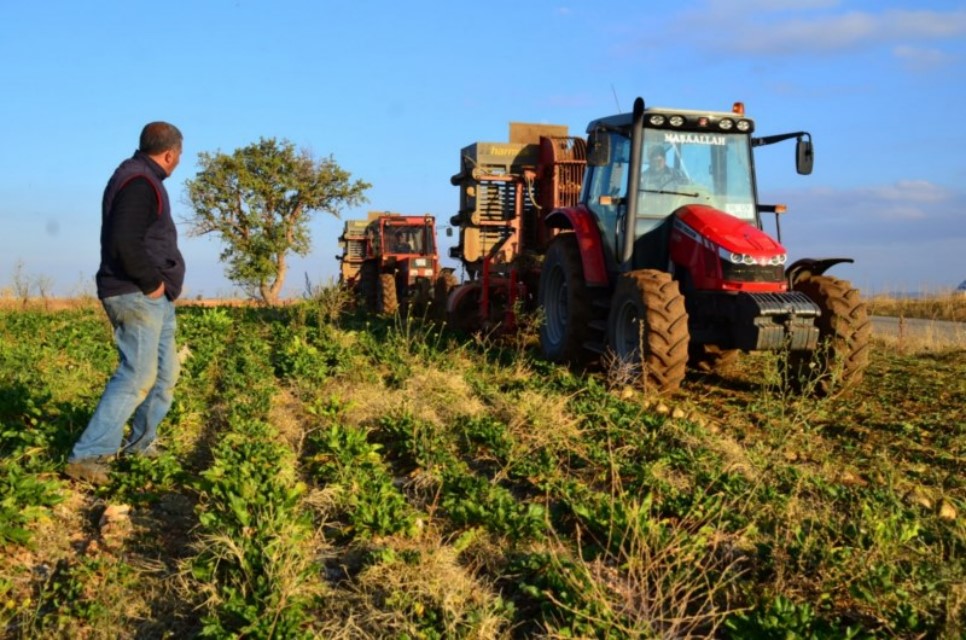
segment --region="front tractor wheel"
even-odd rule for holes
[[[816,352],[793,351],[788,355],[786,373],[789,383],[799,390],[812,390],[819,395],[825,396],[848,390],[860,383],[869,360],[869,342],[871,334],[871,323],[866,306],[859,293],[849,282],[828,276],[808,276],[795,283],[794,290],[804,293],[819,307],[821,314],[816,323],[819,330],[819,344]]]
[[[562,233],[555,238],[548,248],[541,272],[538,294],[538,304],[544,315],[540,331],[540,342],[544,357],[553,362],[581,363],[587,356],[583,346],[587,338],[591,313],[581,258],[576,238],[573,233]]]
[[[676,391],[684,379],[688,356],[689,330],[685,302],[677,284],[668,273],[646,269],[623,274],[618,281],[612,301],[608,324],[608,345],[617,359],[631,370],[634,375],[643,382],[645,391],[653,391],[662,394]]]
[[[376,309],[377,313],[384,315],[392,315],[396,313],[399,307],[396,285],[396,280],[394,274],[379,274],[379,286],[377,292],[377,298]]]

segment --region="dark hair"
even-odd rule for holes
[[[155,155],[171,150],[181,148],[183,138],[181,133],[176,126],[161,121],[149,123],[143,128],[140,136],[139,149],[141,152],[149,155]]]

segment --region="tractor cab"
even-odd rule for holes
[[[435,239],[435,224],[434,217],[386,215],[379,218],[373,226],[374,234],[373,244],[375,253],[381,256],[381,262],[385,265],[394,265],[399,277],[401,287],[412,286],[421,278],[431,282],[436,277],[438,268]]]
[[[609,273],[615,274],[641,268],[684,271],[676,275],[684,289],[777,292],[786,290],[783,268],[788,256],[783,246],[762,231],[761,211],[775,209],[758,205],[752,148],[797,136],[798,173],[811,173],[811,138],[804,132],[754,139],[754,122],[745,116],[742,103],[735,103],[732,113],[656,108],[594,120],[589,126],[588,172],[582,200],[597,220]]]
[[[635,140],[634,114],[622,114],[592,121],[588,127],[589,139],[588,170],[581,199],[599,222],[609,272],[614,273],[641,268],[666,269],[671,262],[671,232],[675,225],[672,214],[699,205],[722,212],[758,229],[761,225],[756,199],[751,137],[755,125],[741,113],[704,112],[650,108],[644,111],[639,140]],[[625,255],[627,230],[632,232],[629,255]]]

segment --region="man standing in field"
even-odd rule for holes
[[[139,150],[116,169],[105,190],[102,203],[101,262],[96,277],[98,295],[112,324],[120,362],[106,386],[93,417],[72,450],[64,473],[71,478],[101,485],[109,480],[109,461],[119,453],[156,457],[157,427],[170,408],[179,367],[175,344],[175,301],[181,292],[185,273],[185,263],[177,245],[177,231],[171,215],[169,198],[163,182],[180,163],[183,136],[175,126],[164,122],[152,122],[141,131]],[[133,414],[130,433],[124,438],[124,427]]]

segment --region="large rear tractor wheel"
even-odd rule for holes
[[[540,342],[544,357],[553,362],[581,363],[588,355],[583,345],[588,336],[588,329],[591,318],[590,302],[584,277],[582,263],[576,238],[573,233],[561,233],[550,243],[542,268],[538,293],[538,307],[543,310],[543,320],[540,331]]]
[[[684,379],[688,356],[689,330],[684,298],[675,280],[667,273],[646,269],[623,274],[618,281],[612,301],[608,324],[608,346],[619,361],[623,362],[642,383],[646,392],[671,393],[678,389]]]
[[[844,392],[860,383],[869,360],[869,344],[871,333],[871,323],[866,306],[859,293],[849,282],[828,276],[807,276],[795,283],[794,290],[804,293],[820,307],[821,315],[816,322],[819,329],[819,346],[814,352],[793,351],[788,354],[785,373],[790,384],[800,391],[814,391],[817,395],[826,396]]]
[[[396,285],[396,280],[394,274],[379,274],[379,287],[377,293],[377,298],[376,309],[377,313],[384,315],[392,315],[396,313],[399,307]]]

